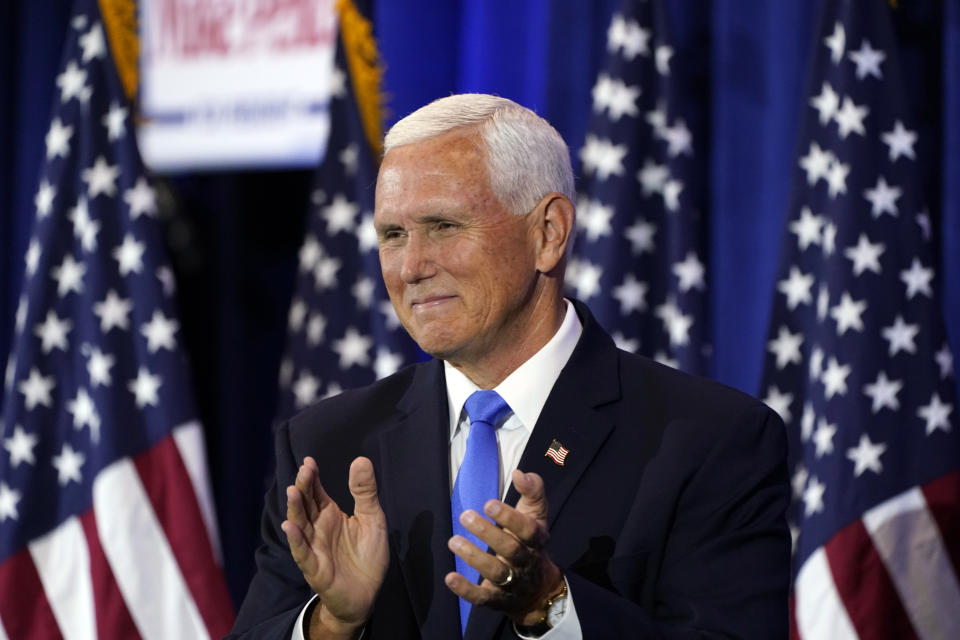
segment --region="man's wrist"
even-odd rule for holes
[[[309,640],[354,640],[360,637],[364,626],[364,622],[356,623],[346,622],[334,616],[318,599],[310,615],[308,636]]]
[[[536,625],[544,621],[547,615],[550,604],[556,599],[566,594],[566,582],[564,576],[558,567],[554,566],[555,574],[554,578],[548,582],[549,587],[544,590],[544,592],[538,599],[536,608],[515,619],[514,622],[518,627],[528,627]]]

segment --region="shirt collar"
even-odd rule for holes
[[[582,325],[571,303],[565,298],[566,310],[563,322],[552,338],[537,352],[505,378],[494,390],[503,397],[523,425],[529,429],[533,428],[553,386],[574,350],[582,332]],[[451,440],[456,433],[464,403],[471,394],[479,389],[471,380],[447,362],[443,362],[450,413],[450,430]]]

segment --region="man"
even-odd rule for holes
[[[562,298],[565,258],[574,228],[573,181],[566,145],[549,123],[509,100],[477,94],[441,98],[398,122],[387,135],[376,191],[375,222],[384,281],[400,320],[419,346],[437,359],[404,370],[375,384],[322,401],[278,428],[276,485],[267,493],[257,571],[234,629],[246,637],[493,639],[510,638],[786,637],[790,542],[783,514],[788,501],[783,425],[771,410],[745,395],[619,350],[582,304]]]

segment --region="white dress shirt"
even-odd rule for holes
[[[509,405],[512,412],[496,431],[500,460],[500,496],[504,498],[509,488],[509,479],[519,460],[546,401],[557,379],[573,352],[582,332],[582,326],[571,303],[565,299],[566,312],[561,326],[548,343],[510,374],[494,389]],[[470,426],[463,406],[469,396],[479,388],[463,374],[445,361],[444,365],[450,420],[450,473],[449,484],[451,492],[465,452]],[[539,638],[543,640],[582,640],[582,635],[568,582],[567,606],[563,617],[558,625]],[[314,603],[315,596],[301,611],[291,635],[292,640],[304,640],[304,625],[307,613]]]

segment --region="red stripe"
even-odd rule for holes
[[[91,508],[79,518],[85,535],[89,551],[91,576],[98,634],[99,638],[137,638],[141,637],[128,610],[124,599],[119,589],[114,575],[102,548],[96,526],[94,512]]]
[[[864,638],[900,638],[907,640],[917,637],[885,566],[861,520],[857,520],[838,532],[824,547],[839,596],[859,637]]]
[[[171,435],[133,460],[155,512],[163,528],[187,585],[212,638],[219,638],[229,632],[234,620],[234,612],[221,569],[215,562],[212,548],[191,481]]]
[[[0,619],[9,638],[35,638],[54,639],[63,638],[44,591],[41,581],[28,549],[23,549],[0,564]]]
[[[795,611],[796,604],[795,599],[795,593],[791,591],[789,602],[789,636],[790,640],[801,640],[801,636],[799,630],[796,618]]]
[[[950,473],[930,483],[922,488],[928,507],[940,530],[944,543],[953,565],[955,573],[960,573],[960,470]]]

